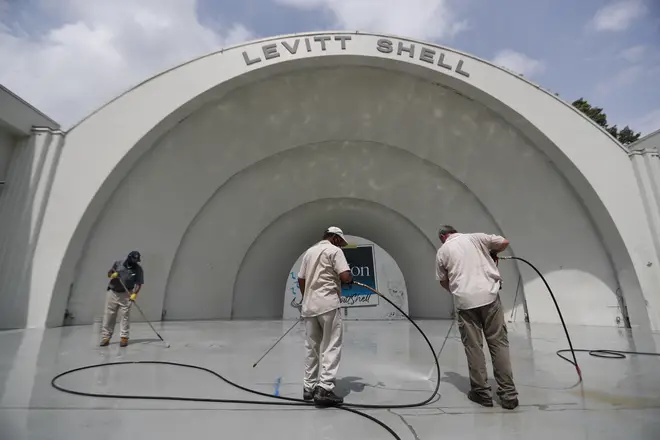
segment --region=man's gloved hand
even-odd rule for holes
[[[496,252],[490,252],[490,255],[492,259],[493,259],[496,264],[499,262],[499,258]]]
[[[137,296],[137,293],[132,293],[130,296],[130,301],[135,301]]]
[[[111,279],[115,279],[119,277],[119,274],[117,272],[113,272],[115,273],[112,273],[110,277]]]

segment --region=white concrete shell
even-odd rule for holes
[[[636,175],[627,150],[571,106],[524,79],[484,61],[450,49],[397,37],[339,32],[284,36],[245,44],[197,59],[146,81],[95,112],[68,133],[59,160],[27,276],[13,283],[10,290],[29,296],[29,305],[16,313],[30,326],[62,326],[66,309],[73,324],[89,323],[102,312],[108,264],[135,248],[143,253],[146,284],[139,298],[148,318],[158,320],[167,309],[167,319],[280,318],[286,274],[294,261],[331,223],[380,244],[397,262],[406,277],[411,315],[420,318],[450,317],[451,300],[434,279],[434,259],[439,225],[449,222],[461,230],[501,233],[511,240],[513,253],[534,262],[547,277],[570,324],[621,325],[629,314],[630,324],[660,330],[659,261]],[[527,268],[508,261],[500,263],[505,279],[504,300],[508,309],[520,308],[524,297],[531,322],[557,322],[555,310],[540,280]]]

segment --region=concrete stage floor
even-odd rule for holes
[[[98,326],[0,332],[0,438],[37,440],[140,439],[320,439],[393,439],[383,428],[368,420],[341,410],[307,408],[92,398],[61,393],[50,386],[51,377],[63,371],[88,364],[136,360],[162,360],[196,364],[216,370],[237,383],[269,393],[300,397],[303,368],[303,326],[295,328],[254,370],[251,366],[293,322],[226,321],[222,322],[170,322],[154,324],[171,346],[167,350],[144,323],[132,324],[131,345],[120,349],[117,334],[109,348],[98,348]],[[418,409],[368,410],[370,414],[391,426],[404,439],[531,439],[538,440],[617,439],[660,439],[660,358],[632,357],[622,360],[599,359],[582,353],[579,357],[585,379],[582,387],[570,387],[577,382],[573,366],[555,356],[555,351],[567,346],[560,326],[509,324],[514,373],[520,394],[521,407],[510,412],[497,405],[489,410],[466,400],[468,385],[466,361],[455,326],[440,358],[442,371],[439,401]],[[407,322],[349,322],[345,323],[344,353],[339,373],[338,393],[346,395],[346,402],[382,404],[416,402],[427,398],[435,383],[426,380],[433,365],[429,350],[414,328]],[[261,398],[238,390],[203,372],[166,366],[129,365],[83,371],[63,378],[60,384],[80,391],[250,399]],[[660,345],[660,334],[632,346],[630,332],[615,328],[571,327],[575,347],[638,350]],[[449,328],[450,321],[420,321],[420,325],[438,350]]]

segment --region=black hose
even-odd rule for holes
[[[88,365],[65,371],[55,376],[51,381],[51,385],[57,390],[71,394],[89,397],[146,400],[161,400],[218,403],[249,404],[287,406],[310,406],[315,404],[296,398],[273,395],[248,388],[233,382],[217,372],[207,368],[195,365],[164,361],[121,361]],[[281,400],[276,402],[268,401],[206,398],[175,396],[121,395],[76,391],[57,384],[58,379],[73,373],[96,368],[123,365],[150,364],[165,365],[195,369],[206,372],[243,391],[268,398]],[[430,348],[435,364],[438,376],[434,391],[428,398],[421,402],[409,404],[389,405],[352,404],[346,403],[337,406],[336,408],[356,414],[375,422],[383,428],[397,440],[402,440],[395,431],[383,422],[368,414],[353,408],[368,409],[394,409],[420,407],[430,403],[438,393],[441,374],[438,358],[440,353],[436,354],[431,342],[414,320],[389,299],[368,286],[363,285],[384,299],[410,321],[420,333]],[[449,331],[446,336],[445,341],[449,336]]]
[[[556,353],[560,358],[574,365],[579,378],[578,384],[582,382],[582,373],[577,361],[576,352],[585,352],[595,357],[611,359],[625,359],[626,355],[655,356],[660,357],[660,353],[649,352],[627,351],[604,349],[576,349],[574,348],[560,308],[553,292],[543,275],[533,264],[523,258],[512,256],[502,256],[498,259],[513,259],[521,261],[525,263],[537,273],[545,285],[554,303],[566,336],[570,348],[558,350]],[[561,354],[569,351],[572,355],[572,360]]]

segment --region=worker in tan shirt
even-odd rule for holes
[[[349,266],[341,248],[347,245],[342,229],[333,226],[326,229],[322,240],[307,250],[303,257],[298,275],[298,285],[303,296],[300,316],[304,319],[306,332],[306,355],[303,394],[304,400],[314,400],[317,405],[330,406],[343,403],[343,399],[334,393],[335,379],[341,356],[343,331],[340,304],[341,284],[352,284],[352,278]]]
[[[499,295],[501,284],[501,277],[495,261],[498,253],[504,251],[510,243],[503,236],[480,233],[459,233],[451,225],[445,225],[438,232],[442,244],[436,255],[436,275],[442,287],[454,295],[455,305],[458,311],[457,320],[468,363],[471,387],[468,398],[476,403],[489,407],[493,406],[491,390],[487,380],[487,373],[485,357],[483,350],[483,335],[485,337],[492,359],[494,373],[498,386],[497,393],[504,409],[515,409],[518,405],[517,393],[513,380],[506,325]]]

